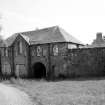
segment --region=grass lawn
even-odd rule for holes
[[[28,94],[30,95],[30,96],[33,100],[34,101],[38,103],[38,105],[105,105],[105,81],[104,79],[90,80],[69,80],[65,81],[51,82],[47,82],[42,80],[38,81],[32,80],[24,80],[20,79],[16,80],[17,79],[12,79],[11,81],[3,82],[6,83],[10,83],[12,82],[11,86],[12,85],[24,91]]]

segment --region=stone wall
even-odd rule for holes
[[[104,76],[105,74],[105,48],[86,48],[84,49],[76,49],[68,50],[68,52],[64,55],[62,56],[52,57],[52,61],[54,66],[52,70],[53,72],[54,77],[60,78],[58,77],[64,78],[68,78],[81,77],[100,76]]]
[[[72,78],[76,77],[99,76],[104,76],[105,74],[105,49],[104,47],[98,48],[85,48],[71,49],[67,49],[67,43],[55,43],[51,44],[35,45],[30,46],[30,47],[22,41],[24,46],[22,47],[25,48],[27,53],[20,56],[20,55],[15,56],[16,50],[15,52],[16,42],[18,41],[15,41],[13,48],[10,48],[9,54],[7,58],[7,56],[3,56],[1,51],[1,64],[3,70],[3,65],[7,65],[7,69],[9,66],[8,66],[10,63],[11,67],[11,75],[14,73],[16,68],[12,66],[14,66],[17,64],[24,64],[28,66],[24,66],[28,69],[19,68],[21,69],[21,71],[27,70],[28,74],[26,75],[31,76],[32,76],[33,72],[32,67],[35,63],[39,62],[43,64],[46,68],[47,77],[49,77],[49,79],[58,78]],[[56,44],[58,47],[58,55],[54,55],[53,49]],[[38,49],[40,45],[39,55],[37,55],[37,47]],[[31,67],[30,68],[30,69],[27,68]],[[16,72],[17,74],[19,73],[17,72]],[[0,50],[3,51],[2,49]],[[8,71],[9,69],[6,71]],[[14,75],[16,75],[15,73]]]
[[[45,65],[44,66],[46,67],[46,73],[49,72],[49,45],[48,44],[43,44],[43,45],[42,44],[38,44],[38,45],[32,45],[32,46],[30,46],[30,74],[29,74],[31,77],[34,77],[34,70],[32,68],[34,66],[34,64],[38,63],[39,62]],[[38,48],[40,49],[38,50]],[[38,50],[38,51],[37,50]],[[39,52],[38,52],[39,51]]]
[[[11,76],[13,74],[12,69],[13,65],[12,67],[13,62],[12,64],[12,58],[11,60],[12,56],[11,54],[12,54],[11,48],[3,47],[1,48],[0,49],[1,57],[0,55],[1,64],[1,75]]]
[[[64,72],[65,70],[67,75],[67,76],[72,77],[83,76],[87,77],[88,76],[104,76],[105,74],[105,48],[89,48],[87,49],[78,49],[68,50],[67,57],[64,58],[65,64],[64,62],[65,68]]]
[[[50,69],[52,77],[53,78],[59,77],[59,75],[66,75],[67,71],[66,72],[67,68],[66,70],[65,65],[66,63],[65,58],[67,58],[67,54],[66,56],[67,52],[67,43],[58,43],[57,45],[59,49],[58,50],[58,55],[54,56],[53,53],[53,52],[51,49],[50,52],[51,50],[50,54],[51,52],[50,59]]]
[[[66,53],[64,52],[67,52],[67,43],[54,43],[50,44],[42,44],[34,45],[30,46],[30,54],[31,60],[30,58],[31,63],[31,68],[34,64],[38,62],[43,63],[46,68],[46,74],[47,72],[46,77],[48,78],[52,78],[54,74],[53,73],[53,68],[55,65],[56,62],[57,64],[57,60],[61,60],[57,57],[62,56]],[[55,45],[56,46],[57,44],[58,50],[58,55],[56,55],[58,56],[54,55],[53,49]],[[37,50],[38,46],[40,48],[39,53],[39,55],[37,55]],[[31,69],[33,74],[34,70],[33,72],[32,67]],[[58,69],[57,71],[59,72]]]

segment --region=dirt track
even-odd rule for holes
[[[36,105],[32,103],[30,98],[25,92],[21,91],[18,89],[14,87],[6,85],[1,83],[0,86],[0,105]]]

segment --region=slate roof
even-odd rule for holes
[[[7,39],[6,40],[6,41],[9,47],[12,43],[13,43],[17,36],[20,35],[31,45],[34,44],[42,44],[46,43],[61,42],[69,42],[83,45],[82,43],[71,35],[66,32],[66,31],[61,28],[57,26],[52,26],[54,27],[43,28],[45,29],[40,29],[32,31],[23,32],[17,33],[13,35]]]
[[[6,46],[11,46],[14,41],[18,35],[19,34],[15,34],[9,37],[5,40],[6,44]]]

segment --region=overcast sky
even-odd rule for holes
[[[0,0],[0,13],[2,17],[2,20],[0,21],[3,27],[2,34],[5,38],[13,34],[14,33],[24,31],[34,30],[37,28],[41,28],[58,25],[64,29],[69,33],[81,41],[86,44],[89,43],[91,43],[94,38],[96,37],[96,33],[99,32],[103,32],[103,35],[105,35],[105,0]]]

